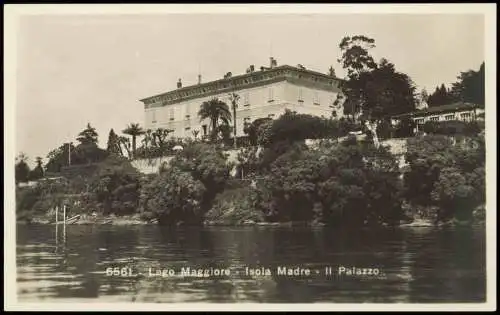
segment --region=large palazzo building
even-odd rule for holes
[[[201,76],[199,76],[197,85],[183,87],[180,78],[175,90],[141,99],[144,104],[145,112],[145,129],[153,129],[162,128],[174,130],[171,136],[178,137],[192,137],[197,129],[199,136],[207,135],[210,127],[208,119],[201,122],[197,114],[201,104],[213,98],[217,98],[227,103],[231,110],[230,94],[235,93],[239,95],[237,114],[237,137],[244,136],[243,129],[245,123],[249,123],[259,118],[278,118],[287,109],[300,113],[310,114],[330,118],[334,110],[338,117],[342,117],[341,105],[333,105],[340,90],[339,86],[340,80],[336,77],[305,69],[303,66],[294,67],[286,65],[278,66],[275,59],[270,58],[270,65],[256,70],[253,65],[248,68],[245,74],[236,76],[228,72],[222,79],[205,83],[201,83]]]

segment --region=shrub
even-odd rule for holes
[[[392,138],[392,137],[394,133],[394,129],[391,124],[389,120],[383,120],[378,124],[377,129],[377,135],[380,140],[385,139]]]
[[[423,128],[424,132],[428,134],[443,135],[452,136],[461,135],[470,136],[474,136],[481,132],[484,128],[484,122],[476,122],[478,121],[467,122],[455,120],[448,121],[428,121],[424,124]]]
[[[289,141],[291,142],[302,141],[306,139],[337,138],[341,135],[339,124],[337,120],[323,118],[306,114],[297,114],[288,110],[277,119],[273,121],[269,131],[269,129],[266,130],[270,133],[262,138],[261,144],[266,146],[283,141]]]
[[[261,222],[264,220],[263,213],[254,207],[253,208],[252,192],[253,188],[250,187],[249,181],[239,181],[242,182],[227,189],[216,197],[212,209],[206,214],[206,220],[224,224],[240,224],[246,221]]]
[[[454,217],[462,219],[471,218],[473,208],[485,202],[484,167],[484,139],[480,137],[469,138],[465,141],[455,142],[449,137],[441,135],[429,135],[421,138],[412,139],[408,140],[408,150],[406,154],[406,160],[408,164],[408,169],[404,175],[405,195],[410,204],[439,207],[437,219],[441,221]]]
[[[415,122],[410,118],[403,118],[396,126],[394,132],[394,136],[398,138],[414,137],[414,129],[416,126]]]
[[[268,122],[272,121],[272,119],[270,118],[259,118],[250,123],[246,124],[244,128],[244,133],[248,135],[248,139],[250,143],[250,145],[255,146],[258,144],[260,129],[259,131],[260,126]]]
[[[211,208],[216,195],[224,190],[231,167],[227,162],[227,157],[223,152],[212,145],[197,143],[192,143],[187,146],[172,159],[167,167],[162,167],[159,174],[144,185],[141,191],[141,211],[145,213],[152,212],[161,224],[175,224],[179,222],[192,225],[202,224],[205,213]]]
[[[195,180],[189,173],[183,172],[176,168],[168,168],[156,177],[150,184],[145,187],[141,196],[145,197],[142,202],[145,213],[151,212],[154,217],[158,218],[160,224],[165,225],[171,225],[180,222],[191,224],[199,224],[203,216],[201,205],[201,201],[205,192],[205,188],[199,180]]]
[[[401,188],[397,163],[393,156],[385,148],[376,149],[372,146],[355,142],[344,142],[340,144],[323,144],[316,150],[312,150],[299,146],[293,146],[272,163],[269,172],[257,185],[257,195],[254,199],[257,207],[262,210],[269,220],[284,221],[322,221],[331,225],[358,225],[366,222],[376,224],[384,222],[392,224],[396,222],[402,214],[400,192]]]
[[[237,158],[238,162],[238,172],[237,176],[240,178],[250,178],[255,176],[260,170],[260,160],[262,153],[257,146],[253,146],[249,147],[241,148],[238,152]]]
[[[114,155],[110,155],[107,159],[98,165],[96,171],[91,178],[89,185],[92,198],[96,204],[97,208],[104,214],[114,214],[116,215],[136,213],[139,201],[139,187],[140,181],[138,171],[125,158]]]
[[[472,218],[473,210],[476,205],[475,198],[475,189],[467,181],[465,177],[461,174],[459,169],[448,167],[441,170],[439,177],[434,186],[432,193],[432,199],[439,207],[438,221],[444,221],[454,217],[461,220],[468,220]]]

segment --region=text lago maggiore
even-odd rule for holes
[[[311,276],[316,275],[331,276],[335,275],[340,276],[376,276],[380,274],[379,268],[363,268],[351,266],[329,266],[322,268],[313,269],[294,266],[279,266],[275,268],[257,267],[245,267],[241,270],[232,270],[228,268],[201,268],[183,267],[179,269],[169,268],[156,268],[152,267],[148,268],[146,275],[150,277],[174,277],[178,276],[185,277],[199,277],[203,278],[214,277],[221,277],[234,275],[245,276],[295,276]]]

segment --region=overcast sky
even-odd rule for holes
[[[343,36],[361,34],[374,38],[377,46],[372,52],[376,59],[385,57],[396,65],[397,70],[408,74],[418,86],[432,92],[437,84],[452,84],[460,72],[478,68],[484,58],[484,21],[482,15],[331,15],[225,15],[33,16],[21,18],[17,41],[16,152],[26,152],[32,161],[36,155],[45,157],[50,150],[75,137],[89,122],[96,127],[100,137],[100,145],[105,147],[110,127],[120,133],[129,122],[144,122],[143,106],[139,99],[174,89],[178,78],[182,78],[184,86],[195,84],[200,69],[204,82],[219,79],[230,70],[234,75],[244,73],[249,64],[267,65],[271,54],[280,64],[303,65],[307,68],[325,73],[332,64],[339,76],[344,74],[336,60],[340,54],[338,45]]]

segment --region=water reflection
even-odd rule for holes
[[[18,266],[18,294],[21,301],[30,299],[97,298],[101,301],[174,302],[300,302],[374,303],[463,302],[485,302],[485,231],[481,228],[436,228],[339,230],[335,229],[249,227],[245,228],[181,228],[174,230],[153,226],[68,226],[65,239],[60,236],[56,241],[55,226],[18,226],[17,262]],[[185,268],[230,268],[229,276],[206,278],[188,278],[180,275],[180,269]],[[348,269],[367,268],[380,270],[380,275],[338,276],[324,276],[325,266],[331,266],[335,271],[341,266]],[[278,276],[275,271],[280,266],[312,269],[311,276]],[[175,269],[176,275],[168,277],[149,277],[149,269]],[[131,268],[133,275],[119,276],[106,276],[106,268]],[[249,276],[245,274],[246,267],[255,269],[268,268],[272,270],[272,276]]]

